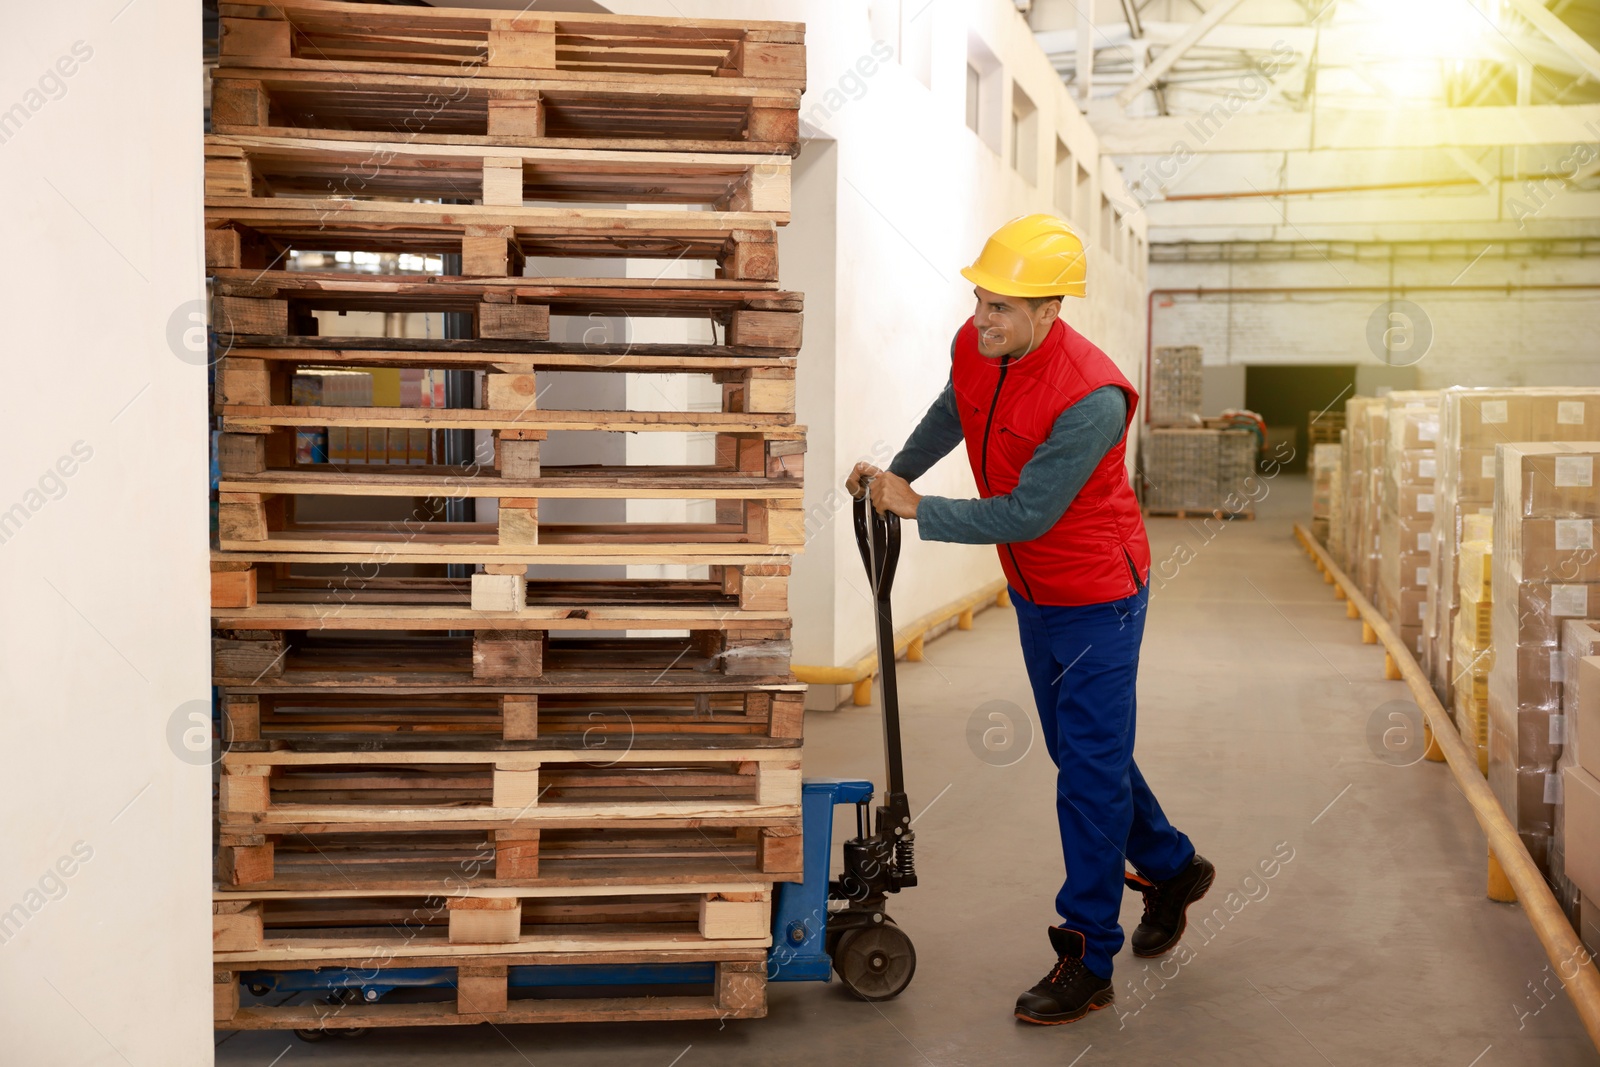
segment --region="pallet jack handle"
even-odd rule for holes
[[[900,549],[901,530],[899,517],[892,513],[881,513],[873,508],[865,491],[871,479],[863,479],[863,495],[854,500],[854,524],[857,542],[873,592],[879,672],[883,701],[883,722],[886,768],[885,799],[904,795],[901,735],[895,667],[895,643],[890,596]]]

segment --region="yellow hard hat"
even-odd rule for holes
[[[974,263],[960,272],[965,278],[982,288],[1001,295],[1031,298],[1066,295],[1084,297],[1086,289],[1086,256],[1082,241],[1063,219],[1047,214],[1034,214],[1016,218],[1006,223],[991,235]]]

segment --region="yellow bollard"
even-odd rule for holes
[[[924,660],[924,635],[918,635],[909,641],[906,651],[906,658],[908,662],[920,662]]]
[[[1396,661],[1391,653],[1385,651],[1385,678],[1388,680],[1403,680],[1403,675]]]
[[[1367,622],[1363,619],[1362,628],[1362,642],[1365,644],[1375,644],[1377,640],[1376,630]]]
[[[872,705],[872,675],[867,676],[853,684],[853,705],[859,707]]]
[[[973,626],[973,610],[969,608],[962,611],[958,617],[957,626],[961,630],[971,630]]]
[[[1004,608],[1009,606],[1009,598],[1007,589],[1003,588],[996,593],[995,607]]]
[[[1446,756],[1434,736],[1431,726],[1425,720],[1424,725],[1425,748],[1424,757],[1427,761],[1437,762],[1446,762]]]
[[[1334,593],[1336,600],[1347,600],[1347,593],[1342,585],[1335,585]]]
[[[1323,568],[1323,574],[1324,582],[1327,584],[1334,584],[1335,580],[1334,576],[1331,570],[1327,568]]]
[[[1510,903],[1516,902],[1517,898],[1515,891],[1491,849],[1488,854],[1487,885],[1487,894],[1490,899],[1497,902]]]
[[[1355,619],[1360,617],[1360,612],[1355,602],[1347,598],[1346,602],[1347,606],[1346,613],[1347,618]]]

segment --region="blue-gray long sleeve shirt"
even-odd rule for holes
[[[923,495],[918,506],[917,522],[920,539],[975,544],[1025,543],[1042,535],[1059,520],[1105,455],[1120,441],[1126,429],[1126,396],[1120,388],[1106,385],[1087,394],[1058,417],[1050,433],[1021,470],[1018,483],[1010,493],[978,499],[957,499]],[[952,384],[948,383],[886,469],[910,482],[919,477],[964,440]]]

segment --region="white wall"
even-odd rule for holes
[[[1332,248],[1329,259],[1305,246],[1295,258],[1258,262],[1152,262],[1149,285],[1156,293],[1152,331],[1153,345],[1199,344],[1207,367],[1253,363],[1349,363],[1388,370],[1367,342],[1367,331],[1374,312],[1393,298],[1405,298],[1420,307],[1432,337],[1430,349],[1412,365],[1416,386],[1600,385],[1600,359],[1595,358],[1594,339],[1600,331],[1600,256],[1543,255],[1533,246],[1508,257],[1503,246],[1479,243],[1431,249],[1432,255],[1398,254],[1392,260],[1383,246],[1369,246],[1359,259]],[[1270,293],[1226,292],[1254,288],[1283,288],[1316,292]],[[1162,289],[1208,289],[1205,295],[1163,294]]]
[[[200,19],[191,4],[106,2],[90,5],[10,4],[0,16],[0,111],[11,117],[0,133],[0,196],[6,204],[4,257],[0,269],[7,333],[3,414],[7,454],[0,472],[0,614],[0,698],[6,734],[0,754],[0,1057],[9,1063],[51,1065],[210,1064],[210,753],[185,762],[183,704],[209,708],[206,355],[184,347],[189,312],[202,313]]]
[[[887,461],[899,447],[948,377],[948,345],[957,327],[972,313],[972,287],[958,275],[995,227],[1017,214],[1055,210],[1054,168],[1058,135],[1090,176],[1086,210],[1071,219],[1091,244],[1089,300],[1070,302],[1065,318],[1108,352],[1137,383],[1144,352],[1143,217],[1135,215],[1107,234],[1100,225],[1100,191],[1127,202],[1113,167],[1099,158],[1094,135],[1009,0],[893,0],[845,5],[833,0],[775,0],[740,7],[747,17],[807,22],[808,88],[800,108],[807,143],[798,162],[794,219],[781,241],[781,284],[807,293],[806,343],[800,355],[800,420],[809,426],[807,506],[810,515],[835,515],[829,524],[811,523],[810,557],[796,565],[796,661],[821,665],[847,665],[871,649],[871,615],[840,482],[857,458]],[[896,618],[907,622],[1001,576],[993,548],[924,543],[912,536],[905,545],[895,597]],[[1032,182],[1012,169],[1012,88],[1015,83],[1035,106]],[[704,0],[619,0],[609,6],[620,12],[726,18],[727,5]],[[976,495],[964,454],[960,449],[917,484],[922,492],[957,496]],[[987,126],[980,137],[965,126],[968,55],[984,56]],[[836,152],[837,181],[831,206],[805,170],[816,152]],[[812,706],[831,706],[840,695],[814,688]],[[1121,261],[1109,250],[1112,239],[1124,241]]]

